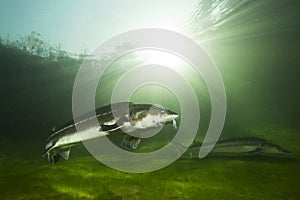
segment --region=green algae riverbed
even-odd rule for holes
[[[82,145],[74,148],[70,160],[59,162],[53,166],[35,152],[31,152],[35,147],[22,148],[20,147],[11,154],[1,155],[0,193],[3,200],[10,199],[22,200],[33,199],[135,199],[299,199],[300,195],[298,188],[300,174],[299,165],[299,159],[300,151],[297,145],[299,141],[296,136],[300,133],[294,130],[270,128],[257,128],[251,130],[258,134],[264,132],[273,131],[273,141],[279,143],[293,153],[292,157],[284,158],[252,156],[253,157],[223,157],[187,160],[178,160],[166,168],[153,172],[140,174],[126,173],[109,168],[99,162],[87,153],[85,153]]]

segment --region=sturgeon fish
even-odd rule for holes
[[[218,141],[215,145],[212,150],[209,154],[211,156],[243,156],[256,155],[277,156],[284,156],[292,154],[287,150],[278,145],[272,143],[266,140],[256,137],[238,137],[236,138],[226,139]],[[182,158],[199,158],[199,151],[202,144],[201,142],[194,142],[183,155]],[[209,143],[204,144],[205,145],[213,145]]]
[[[78,118],[75,124],[74,119],[60,128],[48,137],[43,157],[47,156],[49,163],[56,163],[61,157],[68,161],[70,152],[72,146],[76,145],[80,142],[114,134],[117,130],[122,129],[123,131],[128,133],[147,129],[161,127],[166,123],[172,122],[174,127],[176,127],[176,120],[179,115],[173,111],[149,104],[135,104],[128,102],[122,102],[111,104],[96,109],[96,114],[93,118],[92,112],[83,115]],[[133,149],[137,148],[141,140],[140,138],[127,135],[126,133],[122,142],[122,146]],[[95,119],[96,116],[99,126],[95,126],[91,121]],[[83,127],[81,131],[76,131],[76,125],[79,124]]]

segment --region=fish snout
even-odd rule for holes
[[[167,115],[167,119],[166,122],[172,122],[174,128],[177,129],[177,124],[176,120],[179,116],[179,114],[177,114],[177,113],[170,110],[166,110]]]
[[[178,115],[177,113],[170,110],[166,110],[166,112],[168,116],[168,121],[172,121],[178,118],[179,117],[179,113]]]
[[[291,155],[292,153],[289,151],[285,149],[282,149],[282,152],[287,155]]]
[[[169,115],[177,115],[178,118],[178,114],[175,112],[170,110],[166,110],[166,113]]]

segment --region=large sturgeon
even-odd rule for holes
[[[128,133],[153,128],[161,127],[166,123],[173,122],[173,126],[176,126],[176,118],[178,118],[178,114],[172,111],[156,106],[149,104],[136,104],[125,102],[110,104],[96,109],[96,117],[100,125],[96,126],[90,122],[96,118],[93,118],[91,113],[88,113],[79,117],[76,121],[76,123],[80,123],[80,127],[84,127],[80,131],[76,131],[76,124],[72,121],[66,124],[48,137],[43,156],[47,156],[49,163],[56,163],[62,156],[66,161],[69,157],[71,147],[83,141],[94,139],[96,138],[114,134],[118,129],[122,129],[123,131]],[[125,134],[122,145],[128,148],[136,149],[142,139]]]

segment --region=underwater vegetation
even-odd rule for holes
[[[123,173],[107,167],[97,161],[87,153],[83,151],[83,146],[74,147],[72,154],[72,159],[51,165],[37,153],[28,154],[35,151],[27,149],[27,145],[21,144],[13,150],[13,153],[4,153],[12,147],[2,145],[1,166],[0,182],[1,186],[1,199],[216,199],[220,198],[229,199],[298,199],[300,194],[298,189],[299,173],[299,158],[300,152],[298,146],[299,141],[298,136],[299,132],[288,129],[278,128],[269,128],[274,134],[273,141],[282,141],[282,132],[287,140],[282,145],[292,151],[293,155],[289,158],[263,157],[258,156],[244,157],[209,157],[204,159],[180,160],[161,170],[149,173],[139,174]],[[259,135],[267,130],[263,128],[257,128],[250,131]]]

